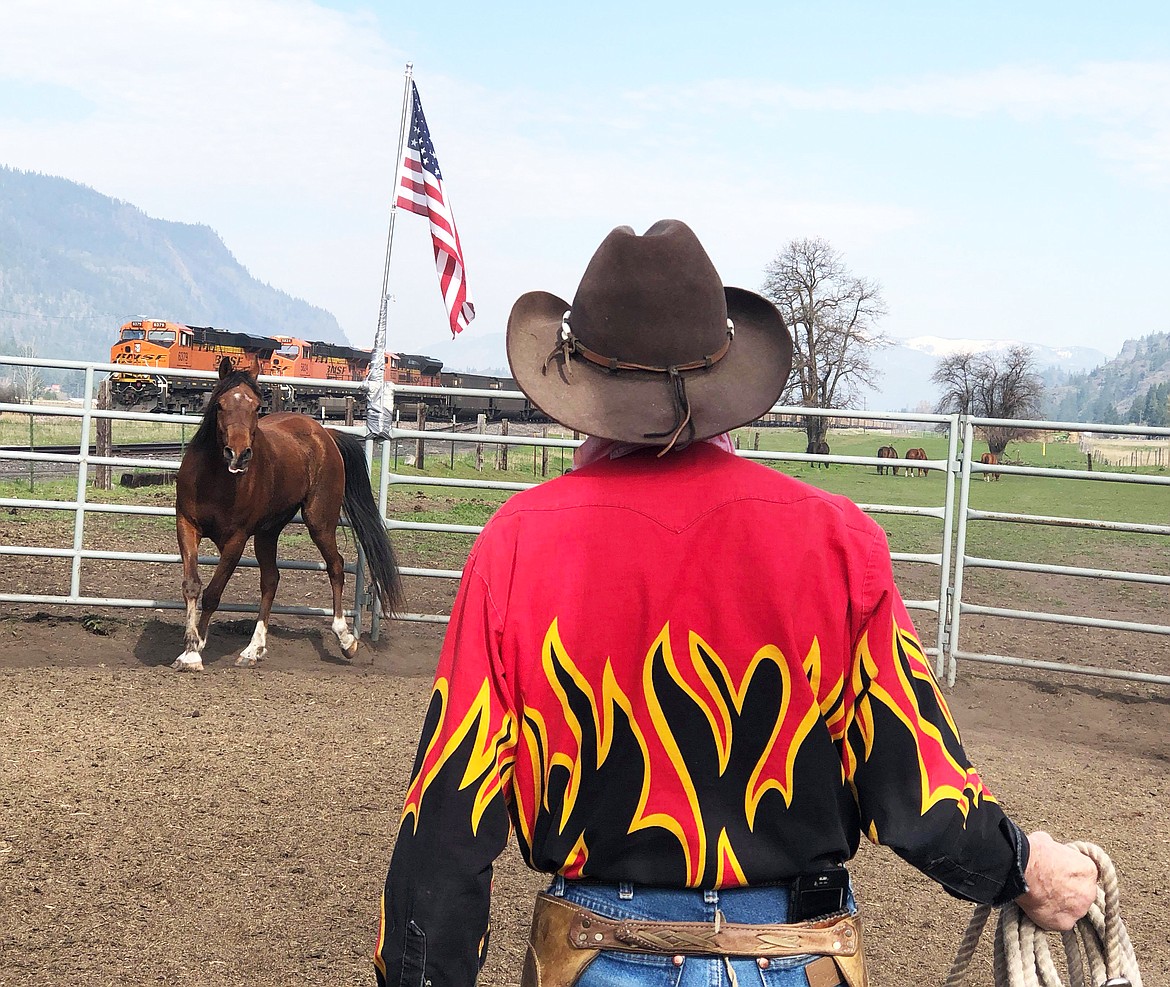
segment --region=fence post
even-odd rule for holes
[[[425,461],[425,438],[421,435],[416,441],[416,448],[415,465],[420,470],[424,469]],[[426,405],[420,400],[417,406],[416,423],[416,429],[421,432],[425,431],[426,425]]]
[[[542,446],[541,459],[541,478],[547,477],[548,469],[548,445]],[[548,434],[547,426],[542,427],[541,437],[547,440]]]
[[[453,439],[450,445],[450,467],[452,471],[454,470],[455,452],[455,442]],[[452,415],[452,435],[456,433],[457,429],[456,425],[457,419],[455,415]]]
[[[352,396],[345,397],[345,423],[347,427],[352,427],[354,423],[354,410],[355,402]]]
[[[501,471],[506,473],[508,469],[508,445],[501,442],[500,447],[500,455]],[[508,419],[501,420],[500,435],[506,437],[509,433],[509,424]]]
[[[484,467],[484,448],[482,442],[478,442],[475,447],[476,457],[476,471],[482,471]],[[477,430],[478,434],[483,435],[486,430],[486,414],[480,413],[477,417]]]
[[[95,438],[96,454],[99,458],[109,458],[112,453],[112,419],[102,417],[96,420]],[[112,468],[107,464],[98,464],[94,470],[94,488],[104,490],[110,490],[112,486]],[[97,402],[98,410],[110,410],[110,393],[109,380],[104,380],[99,387]]]

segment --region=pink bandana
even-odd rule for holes
[[[616,459],[642,449],[656,449],[661,447],[644,444],[623,442],[587,435],[583,444],[574,450],[573,468],[581,468],[604,457]],[[729,433],[725,432],[700,441],[709,443],[729,453],[735,453],[734,445]]]

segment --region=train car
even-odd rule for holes
[[[460,395],[448,395],[450,414],[459,420],[472,421],[480,414],[484,414],[489,421],[504,419],[528,419],[532,413],[532,405],[526,398]],[[457,372],[444,372],[441,377],[445,387],[484,390],[513,391],[520,390],[512,378]]]
[[[111,351],[111,363],[134,368],[110,374],[111,399],[118,405],[133,410],[179,412],[200,410],[212,382],[198,379],[169,378],[147,372],[150,368],[216,371],[224,356],[237,368],[259,375],[281,343],[275,338],[157,320],[134,320],[124,324]]]
[[[360,404],[365,401],[362,392],[347,391],[329,386],[338,381],[360,381],[365,379],[371,360],[371,351],[323,341],[308,341],[284,335],[275,335],[281,345],[263,365],[262,372],[274,376],[302,378],[321,382],[319,386],[302,383],[281,385],[273,395],[271,404],[284,410],[300,412],[318,417],[323,409],[332,409],[339,400],[345,408],[344,395],[352,397]]]
[[[217,371],[221,359],[227,355],[234,366],[260,376],[296,378],[298,382],[278,385],[262,383],[267,409],[296,411],[324,418],[365,417],[366,391],[334,386],[339,382],[362,382],[367,377],[373,352],[336,343],[306,340],[290,335],[257,336],[238,332],[157,320],[135,320],[124,324],[111,351],[111,362],[127,368],[111,375],[111,392],[116,405],[135,411],[200,412],[215,380],[166,378],[149,372],[151,368]],[[474,420],[480,413],[493,421],[504,419],[528,420],[540,417],[527,398],[398,393],[394,405],[402,416],[416,416],[421,404],[428,418]],[[387,353],[385,379],[393,384],[517,392],[517,384],[509,377],[444,371],[442,360],[421,354]]]

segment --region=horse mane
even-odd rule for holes
[[[228,376],[219,380],[207,398],[202,420],[189,444],[194,445],[209,445],[218,443],[217,435],[218,403],[224,393],[240,385],[246,385],[253,391],[259,401],[263,403],[263,395],[253,376],[246,370],[237,369],[232,371]]]

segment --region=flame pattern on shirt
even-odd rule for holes
[[[740,839],[756,828],[761,801],[771,791],[792,807],[796,758],[808,737],[821,724],[840,755],[839,783],[854,787],[854,776],[879,743],[878,710],[892,714],[915,751],[921,787],[921,815],[940,803],[950,803],[965,817],[980,800],[995,801],[962,753],[957,731],[915,634],[892,622],[892,662],[878,663],[866,634],[857,643],[851,672],[834,674],[822,660],[815,636],[801,662],[790,662],[773,644],[760,647],[736,675],[715,648],[693,631],[685,631],[685,651],[677,648],[667,622],[638,662],[598,661],[600,674],[587,675],[567,649],[555,618],[541,642],[540,669],[554,700],[513,712],[485,677],[458,700],[445,677],[436,680],[424,741],[402,815],[417,830],[424,797],[442,773],[451,772],[443,787],[466,796],[472,836],[487,809],[501,793],[509,798],[522,849],[531,864],[541,822],[569,847],[558,870],[569,879],[586,875],[591,854],[585,826],[580,820],[582,789],[616,755],[639,793],[625,833],[657,829],[677,843],[688,886],[738,886],[749,882],[727,826],[710,825],[703,808],[712,782],[720,786],[738,754],[741,813]],[[737,732],[746,700],[764,670],[778,679],[766,742],[749,747]],[[707,778],[701,798],[691,766],[698,747],[717,764],[717,779]],[[707,729],[683,733],[677,714],[682,696]],[[865,820],[871,840],[879,840],[875,821]],[[619,732],[635,741],[614,747]],[[670,702],[663,700],[663,689],[673,690]]]
[[[843,752],[847,779],[853,780],[860,764],[869,758],[878,739],[875,713],[879,707],[891,713],[913,739],[920,781],[920,814],[924,817],[932,807],[949,802],[964,818],[983,801],[996,801],[962,751],[959,732],[932,673],[917,636],[894,622],[892,629],[893,661],[880,664],[870,647],[869,634],[863,635],[856,647],[850,688],[855,696],[852,723],[846,726],[847,740]],[[872,819],[867,833],[874,843],[882,842]]]

